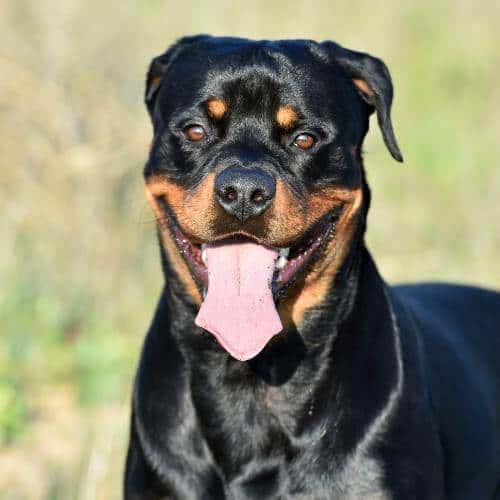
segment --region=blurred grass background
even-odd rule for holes
[[[200,2],[109,0],[4,0],[0,12],[0,238],[0,499],[119,499],[127,434],[130,390],[141,341],[151,317],[162,281],[152,219],[143,197],[141,173],[152,131],[142,104],[144,74],[149,60],[180,35],[203,32],[264,38],[299,37],[333,40],[382,57],[391,69],[395,85],[394,123],[407,164],[401,166],[390,160],[374,122],[366,146],[366,165],[374,196],[367,239],[384,276],[391,281],[434,279],[471,282],[492,287],[500,287],[500,234],[498,142],[500,131],[500,66],[498,62],[500,3],[490,0],[476,2],[440,0],[413,2],[357,0],[334,3],[329,0],[290,3],[283,0],[237,3],[220,0]]]

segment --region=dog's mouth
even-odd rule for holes
[[[307,273],[313,263],[317,261],[333,233],[335,222],[334,214],[329,214],[318,222],[309,230],[294,244],[288,247],[268,247],[276,250],[277,254],[275,259],[272,280],[272,289],[275,300],[279,302],[285,294],[287,289]],[[209,280],[209,276],[207,264],[207,250],[210,245],[209,243],[196,243],[183,233],[176,221],[170,218],[170,228],[180,252],[187,263],[195,279],[205,295]],[[259,243],[254,238],[240,234],[233,234],[226,238],[217,240],[216,245],[250,243]]]
[[[334,234],[339,211],[334,210],[316,223],[289,247],[281,248],[266,245],[250,235],[239,233],[229,235],[215,241],[201,243],[187,236],[183,231],[172,214],[167,218],[170,231],[203,296],[203,301],[195,321],[197,325],[213,334],[221,346],[236,359],[247,360],[257,355],[283,327],[276,306],[286,295],[289,288],[300,279],[304,279],[314,264],[320,260]],[[168,215],[168,205],[165,209]]]

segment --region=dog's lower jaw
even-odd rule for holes
[[[284,327],[283,331],[271,340],[268,345],[256,359],[263,358],[269,359],[276,355],[286,355],[286,346],[292,336],[301,343],[304,357],[310,348],[319,349],[333,340],[336,325],[348,316],[353,306],[357,294],[359,270],[367,252],[364,248],[363,236],[365,224],[358,224],[345,253],[335,269],[322,282],[302,280],[296,282],[289,288],[277,307]],[[195,326],[194,321],[199,309],[199,302],[193,299],[193,295],[186,290],[183,277],[179,276],[162,247],[162,265],[165,278],[165,286],[164,293],[167,301],[177,317],[182,318],[182,328],[176,327],[173,334],[182,346],[187,348],[188,354],[196,352],[195,357],[199,360],[207,356],[220,355],[228,359],[228,354],[209,333]],[[321,329],[322,333],[318,335],[316,326],[320,323],[327,323],[333,327],[329,330]],[[277,379],[287,379],[287,374],[276,374]],[[203,291],[198,287],[200,297]]]

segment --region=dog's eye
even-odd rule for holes
[[[316,142],[316,141],[315,137],[310,134],[306,133],[301,133],[295,137],[294,142],[293,140],[293,145],[303,150],[307,150],[314,146]]]
[[[203,126],[196,124],[192,124],[187,126],[183,129],[183,133],[188,140],[194,142],[200,141],[206,137],[206,132]]]

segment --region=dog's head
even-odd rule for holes
[[[354,241],[362,237],[367,204],[361,155],[362,141],[368,129],[369,115],[375,110],[386,146],[397,161],[402,159],[391,125],[392,82],[384,62],[366,54],[350,51],[332,42],[292,41],[253,41],[242,39],[199,36],[181,40],[152,62],[147,76],[146,103],[153,122],[154,136],[145,170],[146,192],[159,221],[162,244],[170,267],[195,305],[202,304],[196,323],[213,333],[230,354],[242,360],[254,356],[284,324],[300,324],[305,312],[322,301]]]

